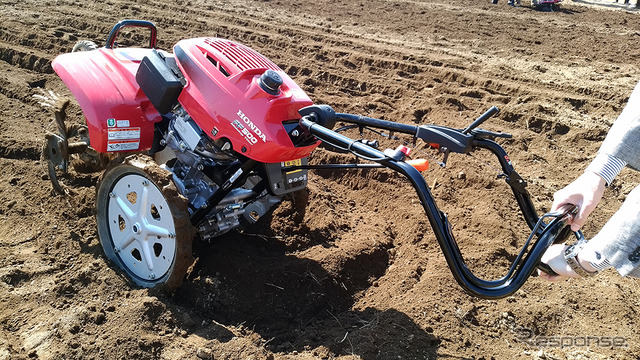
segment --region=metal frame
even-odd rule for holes
[[[150,32],[149,48],[155,48],[157,43],[157,30],[155,26],[152,22],[143,20],[122,20],[115,25],[112,29],[107,39],[105,47],[108,49],[112,49],[115,43],[115,41],[121,29],[125,27],[141,27],[148,28]]]
[[[371,161],[376,164],[347,164],[307,165],[304,169],[349,168],[356,169],[360,168],[383,167],[397,171],[408,179],[416,191],[450,269],[457,282],[470,294],[481,298],[494,299],[509,296],[518,290],[535,270],[543,254],[550,245],[568,234],[566,223],[574,209],[538,216],[526,187],[526,183],[514,169],[504,149],[497,143],[486,138],[509,137],[504,134],[490,132],[476,128],[487,119],[499,111],[494,107],[477,119],[468,127],[462,130],[438,126],[413,126],[382,120],[347,114],[327,114],[322,108],[315,112],[307,110],[299,122],[300,128],[319,140],[335,147],[349,151],[357,156]],[[450,146],[444,151],[447,155],[449,151],[468,153],[477,148],[483,148],[492,152],[498,159],[503,171],[502,176],[510,187],[525,219],[532,231],[519,254],[510,267],[508,273],[500,279],[487,280],[476,277],[466,264],[451,231],[451,226],[445,213],[439,209],[423,176],[412,166],[401,160],[397,160],[370,146],[337,133],[322,125],[332,126],[336,120],[363,126],[410,134],[426,141],[439,144],[446,143]],[[576,236],[581,239],[581,233],[577,231]],[[282,170],[291,171],[293,166]],[[552,220],[545,224],[547,217]]]

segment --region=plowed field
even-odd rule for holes
[[[317,102],[329,104],[336,110],[415,124],[437,124],[462,128],[494,104],[502,111],[482,127],[513,134],[513,138],[499,140],[526,181],[540,215],[549,209],[553,193],[577,177],[593,157],[640,76],[640,22],[637,14],[618,7],[584,6],[583,2],[564,1],[559,12],[536,12],[527,5],[517,8],[484,0],[228,1],[109,0],[97,3],[74,0],[0,1],[0,309],[0,359],[437,359],[631,359],[640,357],[640,288],[636,280],[620,278],[612,269],[593,279],[550,284],[534,276],[513,296],[499,300],[482,300],[467,295],[453,279],[412,187],[390,171],[311,172],[306,207],[287,199],[253,228],[232,232],[209,242],[195,241],[196,264],[180,290],[172,297],[135,287],[105,259],[97,235],[94,208],[95,185],[99,174],[78,174],[69,181],[75,193],[67,198],[55,195],[40,157],[45,131],[52,129],[53,115],[33,97],[44,89],[70,98],[70,94],[51,68],[51,60],[85,38],[102,45],[115,22],[127,18],[152,20],[160,30],[158,47],[169,51],[182,38],[216,36],[244,43],[273,60]],[[494,161],[482,151],[470,156],[452,155],[445,169],[436,165],[441,155],[424,150],[432,168],[424,173],[440,208],[449,215],[458,242],[472,270],[488,278],[502,275],[529,234]],[[588,236],[595,234],[640,179],[635,172],[624,169],[583,231]],[[309,161],[320,164],[336,157],[320,148]],[[83,121],[79,107],[71,106],[70,120]]]

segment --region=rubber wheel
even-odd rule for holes
[[[123,271],[136,284],[143,287],[158,287],[167,292],[172,293],[181,285],[188,269],[193,264],[192,245],[195,230],[191,224],[187,206],[188,200],[179,194],[172,180],[171,173],[160,168],[149,156],[135,155],[126,158],[123,162],[107,170],[99,180],[96,197],[96,218],[99,238],[106,256]]]
[[[93,41],[87,40],[81,40],[76,43],[72,49],[72,52],[85,51],[90,51],[98,49],[98,46]]]

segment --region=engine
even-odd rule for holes
[[[160,144],[164,149],[154,155],[161,167],[173,173],[173,179],[181,194],[189,200],[189,210],[192,215],[197,210],[208,206],[207,200],[240,168],[241,163],[232,149],[231,143],[224,139],[214,141],[208,138],[182,107],[178,107],[168,114],[168,119],[156,129],[162,133]],[[203,239],[208,239],[225,233],[239,226],[242,220],[253,224],[281,200],[281,196],[275,196],[268,193],[265,179],[257,173],[249,176],[243,185],[230,191],[206,216],[197,230]]]

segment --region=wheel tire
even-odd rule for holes
[[[106,256],[114,263],[136,284],[142,287],[157,287],[164,291],[172,293],[179,288],[189,268],[193,264],[192,244],[195,231],[190,221],[187,199],[180,195],[172,180],[171,173],[159,167],[150,157],[142,155],[133,155],[126,158],[123,163],[113,166],[103,174],[97,186],[96,201],[96,218],[99,238]]]
[[[72,50],[72,52],[86,51],[90,51],[98,49],[98,46],[93,41],[87,40],[79,40],[74,46]]]

